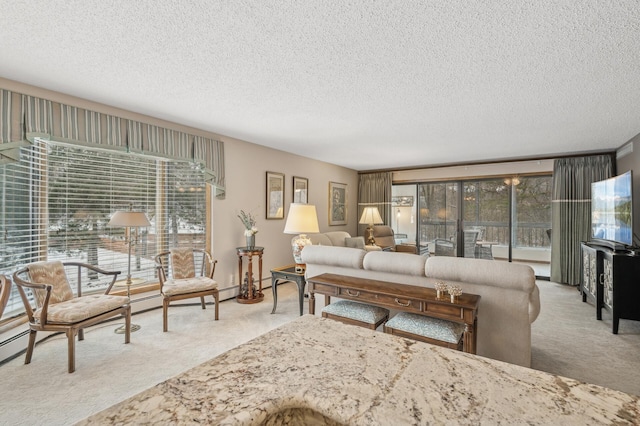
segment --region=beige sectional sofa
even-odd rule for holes
[[[311,234],[306,235],[312,242],[313,245],[328,246],[343,247],[360,248],[369,251],[378,251],[382,248],[375,246],[369,246],[365,245],[364,237],[361,236],[357,237],[352,237],[347,231],[330,231],[330,232]]]
[[[372,251],[343,247],[313,245],[304,247],[302,259],[306,265],[307,278],[324,273],[331,273],[434,288],[435,281],[442,280],[450,284],[460,286],[463,291],[481,296],[478,315],[477,355],[529,367],[531,362],[531,324],[538,316],[540,309],[539,291],[536,285],[534,271],[529,266],[499,261],[479,259],[446,257],[442,256],[428,257],[403,253]]]

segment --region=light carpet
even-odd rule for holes
[[[219,321],[213,321],[214,309],[210,306],[204,311],[197,305],[169,308],[169,333],[162,333],[162,310],[158,309],[133,316],[132,322],[141,325],[142,329],[132,334],[131,343],[125,346],[123,336],[112,333],[119,323],[108,323],[86,330],[84,341],[76,345],[76,373],[66,373],[66,337],[56,336],[36,345],[31,365],[23,365],[24,357],[20,356],[0,366],[0,425],[26,425],[39,424],[62,425],[71,424],[186,370],[298,317],[297,288],[292,282],[279,287],[277,314],[271,315],[272,304],[271,289],[266,289],[264,302],[245,306],[232,300],[221,302]],[[640,395],[640,322],[621,321],[619,335],[612,335],[610,314],[604,313],[604,321],[595,321],[595,306],[581,302],[577,289],[539,280],[543,310],[533,326],[533,368]],[[324,300],[321,296],[317,301],[316,313],[321,309]]]

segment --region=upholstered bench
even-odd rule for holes
[[[425,342],[453,349],[462,350],[463,346],[463,342],[464,324],[454,322],[422,315],[404,312],[400,312],[390,319],[384,326],[384,332]]]
[[[374,330],[389,319],[389,310],[384,308],[346,300],[340,300],[324,307],[322,311],[322,317],[340,321],[347,324],[357,325]]]

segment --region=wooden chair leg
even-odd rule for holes
[[[35,330],[30,330],[28,345],[25,360],[25,364],[29,364],[31,361],[35,344],[36,340],[37,331]]]
[[[84,334],[83,329],[79,329],[78,332],[78,340],[80,341],[84,340]]]
[[[72,374],[75,370],[75,345],[76,329],[70,328],[66,331],[68,342],[68,372]]]
[[[219,318],[219,293],[217,292],[212,296],[214,297],[215,307],[215,320],[218,320]]]
[[[167,332],[168,330],[168,312],[169,302],[167,299],[163,299],[163,332]]]
[[[203,295],[200,299],[201,299],[201,306],[203,310],[206,309],[205,300]]]
[[[131,307],[130,305],[126,307],[125,316],[125,344],[131,343],[130,342],[131,322]]]

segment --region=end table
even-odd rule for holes
[[[299,302],[300,316],[303,316],[304,292],[306,283],[305,276],[305,271],[300,272],[296,272],[296,264],[286,266],[272,269],[271,268],[272,283],[273,307],[271,314],[275,314],[277,303],[277,287],[278,281],[292,281],[296,283],[299,291]]]
[[[238,303],[247,304],[251,304],[260,302],[264,299],[264,295],[262,291],[262,256],[264,248],[255,246],[253,247],[238,247],[236,248],[238,259],[239,283],[239,292],[237,298],[236,297]],[[258,282],[259,288],[255,289],[253,285],[253,273],[252,269],[253,263],[253,256],[258,256],[259,264],[259,278]],[[247,258],[247,272],[244,280],[242,275],[243,265],[243,258]]]

